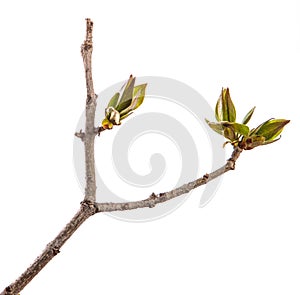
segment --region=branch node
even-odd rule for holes
[[[53,255],[55,256],[60,253],[59,247],[55,246],[52,248]]]
[[[205,185],[208,181],[209,179],[209,174],[207,173],[205,174],[204,174],[202,178]]]
[[[101,126],[98,127],[95,127],[94,130],[95,135],[96,135],[100,136],[100,133],[104,131],[105,130],[107,129],[105,129]]]
[[[11,286],[7,286],[5,289],[5,294],[7,295],[11,295],[12,294],[12,290]]]
[[[149,198],[150,199],[157,199],[158,198],[156,194],[153,192],[152,193]]]
[[[128,210],[129,209],[129,205],[130,204],[126,203],[121,206],[122,208],[122,210]]]
[[[84,200],[80,203],[82,207],[93,211],[94,213],[94,215],[97,211],[97,207],[95,203],[96,202],[94,202],[90,200],[86,199],[87,200]]]
[[[227,160],[226,166],[226,170],[234,170],[235,168],[235,160],[231,158]]]
[[[155,207],[156,203],[156,201],[158,198],[158,196],[153,192],[148,199],[149,199],[149,208],[151,208]]]
[[[90,104],[93,100],[92,101],[92,96],[91,95],[87,95],[86,104]]]
[[[84,141],[85,137],[85,133],[81,131],[83,130],[81,128],[80,131],[75,133],[74,135],[79,138],[83,141]]]
[[[164,197],[165,199],[166,193],[167,192],[162,192],[164,193],[159,193],[157,197],[157,199],[161,200],[160,201],[160,202],[163,201]]]

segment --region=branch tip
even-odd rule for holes
[[[88,44],[92,45],[92,39],[93,27],[93,23],[90,18],[86,18],[86,37],[85,44],[88,45]]]

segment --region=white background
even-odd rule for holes
[[[196,190],[184,205],[170,215],[157,221],[146,223],[126,223],[101,215],[94,216],[83,225],[66,244],[61,251],[24,290],[22,294],[191,294],[299,294],[300,256],[299,226],[300,222],[299,179],[299,109],[299,69],[300,63],[299,2],[290,0],[282,1],[98,1],[2,1],[0,9],[1,46],[0,63],[0,102],[1,150],[0,157],[1,189],[0,224],[1,247],[0,256],[0,290],[16,279],[76,212],[82,197],[74,174],[72,161],[73,133],[84,106],[85,86],[80,48],[85,32],[85,16],[94,19],[94,56],[93,65],[96,92],[128,77],[131,72],[137,76],[152,75],[165,76],[183,81],[196,89],[214,106],[222,86],[229,87],[241,118],[253,105],[258,106],[252,124],[257,124],[271,117],[292,119],[279,143],[243,153],[235,171],[225,176],[215,198],[203,209],[198,208],[201,190]]]

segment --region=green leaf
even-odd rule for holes
[[[135,106],[134,109],[137,109],[143,102],[145,96],[146,86],[147,88],[147,83],[143,84],[141,84],[134,87],[133,94],[134,99],[138,100],[137,101]]]
[[[120,94],[118,91],[111,99],[109,102],[108,107],[112,107],[111,106],[115,108],[116,108],[119,100]]]
[[[206,119],[207,124],[211,127],[210,128],[214,130],[214,131],[232,141],[233,141],[237,140],[239,135],[247,136],[249,133],[249,127],[243,124],[241,124],[233,122],[219,122],[217,123],[211,122]]]
[[[211,122],[206,119],[205,119],[207,124],[208,124],[210,128],[219,134],[223,136],[223,127],[221,123],[217,123]]]
[[[278,137],[282,131],[284,127],[284,126],[290,122],[290,120],[280,119],[270,119],[258,126],[253,132],[254,134],[259,135],[265,137],[266,142],[267,141],[271,141]]]
[[[254,135],[250,137],[244,137],[242,141],[239,145],[242,148],[246,150],[250,150],[258,146],[266,144],[265,143],[265,138],[262,136],[256,135]]]
[[[262,144],[265,145],[270,144],[275,142],[279,140],[281,138],[281,134],[278,138],[271,140],[266,141]]]
[[[233,128],[228,127],[224,127],[223,129],[223,133],[224,137],[225,137],[231,141],[231,142],[236,140],[235,132],[231,129]]]
[[[121,121],[126,118],[134,112],[131,111],[129,112],[128,112],[125,114],[121,115],[120,119]]]
[[[233,124],[234,128],[235,132],[236,132],[244,136],[248,136],[249,132],[250,131],[248,126],[244,124],[234,123]]]
[[[130,75],[129,79],[122,94],[121,98],[117,106],[116,105],[116,110],[120,112],[121,111],[124,109],[126,109],[131,103],[131,101],[133,97],[133,91],[134,87],[135,79],[136,78],[131,75]]]
[[[237,133],[244,136],[248,136],[249,134],[249,127],[246,125],[234,122],[221,122],[221,124],[225,127],[231,128],[233,132]]]
[[[145,91],[147,84],[142,84],[137,86],[135,86],[133,92],[133,99],[132,99],[130,104],[127,108],[123,109],[120,113],[121,116],[123,116],[132,111],[138,108],[143,102],[145,95]]]
[[[253,107],[246,115],[243,119],[242,122],[242,124],[247,124],[250,120],[253,114],[256,107]]]
[[[236,111],[233,103],[230,96],[229,89],[230,88],[223,89],[222,87],[222,91],[215,108],[215,116],[218,122],[219,121],[224,121],[235,122],[236,118]]]
[[[146,88],[147,84],[143,84],[134,86],[136,78],[131,75],[126,83],[121,88],[120,92],[115,93],[115,95],[111,98],[105,111],[105,118],[102,122],[102,128],[109,129],[113,128],[113,125],[120,125],[122,120],[129,116],[133,110],[137,109],[143,102],[145,95]],[[121,90],[123,92],[120,99],[120,94]]]

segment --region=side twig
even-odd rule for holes
[[[225,165],[211,173],[207,174],[200,178],[167,192],[157,194],[153,193],[146,199],[140,201],[117,203],[95,203],[98,212],[103,212],[122,211],[148,207],[151,208],[155,207],[157,204],[161,203],[166,202],[172,199],[187,193],[196,188],[207,183],[229,171],[235,169],[235,164],[241,153],[243,149],[236,147],[233,152],[231,156],[227,161]]]

